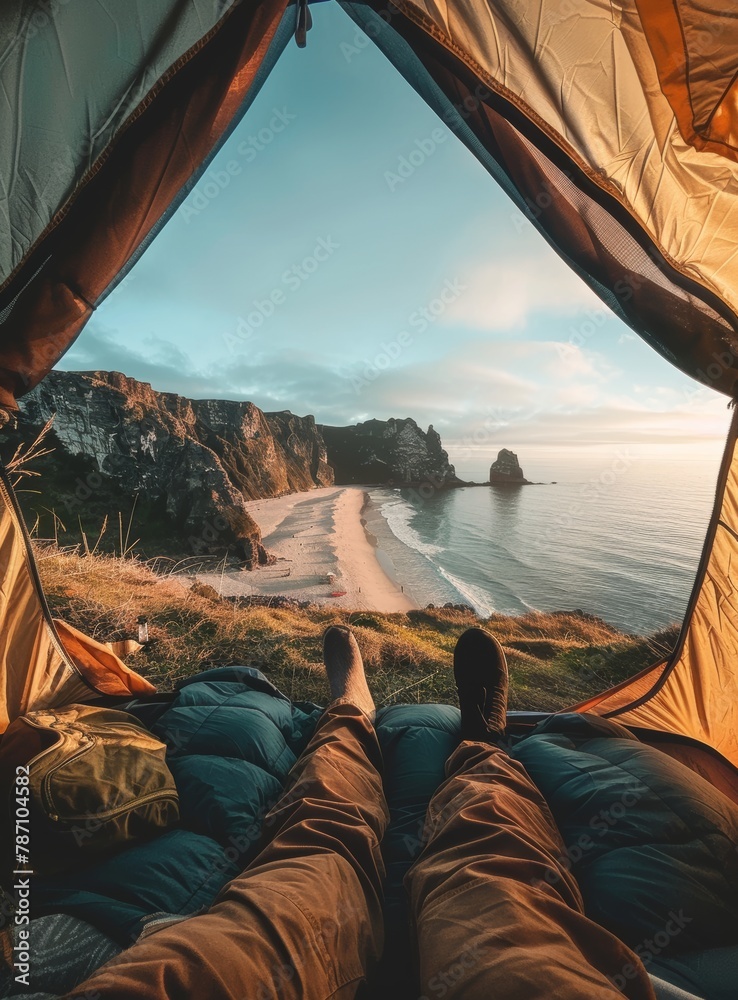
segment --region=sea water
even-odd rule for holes
[[[584,610],[627,632],[646,634],[682,619],[693,584],[713,503],[720,456],[719,449],[623,448],[540,450],[520,457],[526,476],[546,484],[515,487],[473,487],[439,491],[416,489],[369,489],[370,502],[364,512],[369,531],[377,538],[385,565],[418,604],[467,603],[484,616],[492,613],[523,614],[532,610]],[[463,479],[483,480],[486,467],[474,463],[456,468]]]

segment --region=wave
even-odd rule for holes
[[[445,551],[445,547],[424,541],[420,535],[412,526],[411,521],[418,512],[413,505],[399,496],[394,496],[390,499],[383,501],[380,506],[380,512],[394,536],[404,545],[423,555],[431,565],[434,572],[444,580],[461,599],[465,603],[469,604],[479,616],[486,617],[496,611],[489,594],[482,588],[460,579],[443,568],[435,558]]]
[[[417,512],[412,505],[400,497],[394,497],[391,499],[383,502],[380,507],[380,512],[386,521],[392,532],[402,543],[426,556],[430,559],[444,551],[443,547],[425,542],[410,523]]]
[[[623,482],[619,488],[584,497],[579,479],[546,490],[530,488],[512,496],[504,491],[462,490],[439,495],[432,504],[422,505],[400,490],[374,489],[370,495],[374,503],[368,515],[396,568],[398,577],[421,604],[467,603],[481,616],[582,608],[627,631],[646,634],[681,617],[692,587],[710,507],[708,492],[693,474],[671,483],[676,500],[663,510],[663,482],[649,466],[645,481]]]
[[[474,610],[480,617],[487,617],[495,612],[495,608],[491,601],[490,595],[482,588],[461,580],[440,566],[436,566],[439,572]]]

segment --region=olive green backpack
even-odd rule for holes
[[[8,828],[28,829],[28,857],[35,873],[52,874],[85,864],[115,852],[131,842],[151,838],[179,821],[179,806],[175,781],[165,761],[166,747],[126,712],[86,705],[75,704],[56,709],[36,710],[15,720],[6,731],[0,744],[0,790],[7,804]],[[6,870],[16,867],[13,856],[3,859]]]

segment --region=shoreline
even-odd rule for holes
[[[369,502],[367,488],[363,486],[334,486],[247,502],[247,510],[262,530],[262,541],[268,551],[277,557],[274,564],[249,571],[237,570],[197,574],[199,580],[212,586],[225,596],[285,597],[328,607],[389,613],[413,610],[419,606],[396,578],[391,560],[382,550],[376,537],[367,530],[364,512]]]

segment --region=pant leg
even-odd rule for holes
[[[165,928],[142,939],[75,990],[72,996],[158,1000],[175,996],[230,1000],[327,1000],[330,996],[347,1000],[361,994],[368,968],[379,959],[383,945],[382,902],[383,867],[379,845],[389,819],[380,776],[381,754],[372,723],[362,711],[346,701],[336,701],[326,710],[308,747],[295,765],[283,795],[265,820],[265,832],[273,838],[249,867],[223,889],[209,912]]]
[[[427,846],[405,878],[418,942],[421,993],[426,998],[480,1000],[622,1000],[622,992],[632,1000],[654,1000],[653,990],[640,960],[620,940],[584,915],[582,898],[575,880],[563,862],[566,849],[546,802],[521,765],[499,748],[465,741],[446,763],[447,778],[430,803],[426,823]]]

